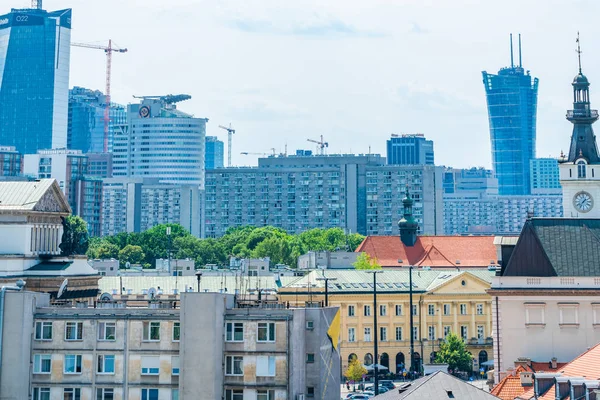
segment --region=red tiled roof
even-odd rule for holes
[[[561,370],[568,363],[561,362],[557,362],[557,368],[552,368],[548,362],[535,362],[531,361],[531,366],[534,372],[555,372]]]
[[[520,376],[520,372],[534,372],[529,369],[520,365],[514,371],[515,375],[509,374],[504,378],[492,389],[491,394],[494,395],[503,400],[513,400],[517,397],[523,394],[529,387],[522,386]]]
[[[457,267],[488,267],[492,261],[497,263],[497,250],[494,244],[494,236],[419,236],[414,246],[410,247],[403,244],[398,236],[367,236],[355,252],[365,252],[378,260],[382,267],[423,266],[448,268]],[[399,258],[403,263],[398,263]]]

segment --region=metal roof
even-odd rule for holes
[[[51,189],[53,185],[57,185],[58,191],[62,194],[58,185],[54,179],[42,179],[33,181],[0,181],[0,210],[16,210],[33,211],[35,207],[44,196]],[[70,213],[71,211],[63,195],[61,205],[67,209],[63,210]]]

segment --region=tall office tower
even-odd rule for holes
[[[434,146],[432,140],[426,140],[423,134],[406,134],[398,135],[392,134],[390,139],[387,142],[387,165],[434,165]]]
[[[79,87],[74,87],[69,92],[68,123],[67,148],[71,149],[80,150],[85,153],[102,153],[104,150],[104,114],[106,102],[106,96],[101,92]],[[115,127],[125,124],[127,115],[125,107],[122,105],[111,103],[109,110],[110,124],[109,122],[108,151],[112,153],[113,147],[113,139]]]
[[[538,158],[530,160],[531,188],[531,194],[561,194],[561,187],[559,177],[559,171],[558,160],[554,158]]]
[[[219,168],[224,168],[224,143],[214,136],[207,136],[205,143],[205,169],[207,170]]]
[[[128,105],[127,116],[127,124],[119,127],[114,137],[113,166],[113,177],[122,177],[158,178],[163,183],[194,185],[204,188],[204,177],[205,137],[207,118],[196,118],[177,109],[175,103],[192,98],[187,95],[143,96],[141,103]]]
[[[512,38],[511,34],[511,66],[501,69],[497,75],[482,72],[486,94],[488,110],[493,164],[494,171],[498,179],[500,195],[519,195],[528,194],[530,190],[530,160],[535,158],[536,132],[536,119],[538,84],[538,79],[531,77],[529,71],[525,71],[522,66],[520,36],[519,34],[519,62],[518,66],[514,64]]]
[[[39,9],[13,9],[10,13],[0,16],[0,141],[3,145],[14,146],[21,153],[34,153],[39,149],[65,148],[67,143],[68,94],[71,24],[71,9],[49,12]]]

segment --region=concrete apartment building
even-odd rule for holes
[[[377,154],[361,155],[312,155],[274,156],[259,159],[258,167],[230,168],[206,171],[205,237],[221,237],[229,226],[255,225],[259,226],[272,225],[294,233],[317,227],[327,228],[340,226],[350,232],[369,234],[398,233],[395,223],[400,217],[400,200],[405,187],[409,185],[415,200],[415,212],[420,232],[428,234],[442,233],[442,191],[441,168],[422,165],[400,166],[386,166],[384,158]]]
[[[172,303],[147,302],[148,307],[128,307],[122,301],[108,301],[97,304],[98,308],[76,308],[51,306],[47,294],[9,291],[3,298],[4,313],[2,320],[5,330],[0,342],[4,351],[0,355],[0,391],[6,399],[84,399],[107,400],[247,399],[268,400],[310,397],[326,399],[340,397],[340,377],[339,354],[327,335],[338,310],[334,308],[295,309],[254,307],[238,308],[233,295],[213,293],[182,293],[181,308],[174,308]]]
[[[201,233],[201,218],[200,214],[201,192],[198,185],[185,185],[161,183],[159,178],[110,178],[104,180],[103,189],[102,222],[102,235],[114,235],[121,232],[142,232],[158,224],[171,223],[176,223],[181,225],[195,236],[199,237]]]

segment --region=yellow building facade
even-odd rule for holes
[[[278,291],[280,301],[293,306],[304,306],[308,304],[325,304],[325,282],[322,278],[328,278],[328,306],[339,306],[341,313],[340,347],[342,358],[342,371],[346,369],[351,358],[356,357],[365,364],[373,363],[374,345],[374,313],[377,312],[377,323],[379,364],[386,366],[392,374],[410,369],[410,317],[409,270],[385,271],[377,274],[377,310],[374,309],[373,273],[353,270],[315,271]],[[420,370],[422,363],[430,363],[446,335],[452,332],[462,337],[474,359],[473,368],[478,371],[481,363],[492,359],[492,321],[491,298],[485,291],[490,288],[491,278],[494,273],[486,270],[460,271],[454,270],[429,270],[413,269],[413,326],[415,361],[415,369]]]

